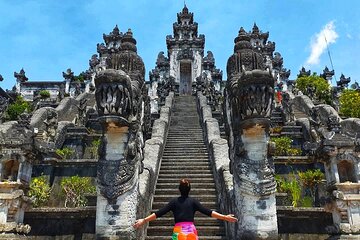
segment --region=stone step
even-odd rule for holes
[[[186,178],[190,179],[203,178],[213,178],[213,176],[212,174],[200,173],[192,173],[186,172],[188,173],[181,173],[163,174],[159,175],[159,178],[173,178],[177,179]]]
[[[185,157],[183,156],[175,158],[172,156],[164,156],[162,162],[163,163],[170,163],[168,164],[175,163],[184,164],[188,163],[192,164],[193,163],[201,163],[199,164],[209,163],[208,157],[199,157],[201,156],[195,157]]]
[[[209,195],[211,194],[216,195],[216,191],[215,188],[208,189],[204,188],[195,188],[193,185],[191,188],[191,193],[193,196],[204,195],[206,194]],[[169,194],[174,195],[179,194],[179,192],[178,188],[174,187],[176,188],[168,188],[160,189],[156,189],[155,194],[158,195],[162,195]]]
[[[163,201],[167,202],[174,198],[179,196],[179,194],[168,194],[164,195],[154,195],[154,201]],[[217,197],[214,195],[200,195],[198,196],[195,197],[201,202],[212,201],[217,201]]]
[[[178,155],[172,154],[168,154],[162,157],[165,162],[171,162],[175,161],[180,162],[209,162],[208,157],[209,156],[201,156],[197,154],[190,154],[186,155],[182,154],[181,155],[177,154]]]
[[[181,149],[177,148],[175,149],[171,149],[165,148],[164,153],[165,154],[172,154],[172,153],[176,155],[180,153],[181,154],[190,154],[188,153],[193,154],[206,153],[207,155],[207,151],[208,152],[206,148],[198,149],[193,149],[185,148]]]
[[[167,205],[169,201],[155,201],[153,202],[152,211],[154,212],[163,207]],[[205,207],[211,209],[218,209],[218,205],[216,201],[201,201],[201,204]],[[177,197],[179,196],[178,194]]]
[[[173,142],[172,141],[176,142],[183,141],[189,142],[192,141],[199,142],[203,142],[203,137],[201,136],[179,136],[180,132],[179,134],[173,136],[169,136],[168,134],[167,141]]]
[[[211,170],[209,166],[208,165],[200,166],[184,164],[179,164],[177,165],[168,165],[166,166],[162,165],[160,172],[162,173],[166,173],[173,172],[181,170],[186,171],[193,171],[191,170],[202,171],[207,173],[210,172],[211,174]]]
[[[214,218],[209,217],[202,214],[203,213],[196,212],[195,216],[194,223],[196,226],[202,226],[221,225],[219,226],[224,225],[223,221],[218,220]],[[172,213],[170,212],[161,217],[156,219],[155,222],[151,222],[150,225],[152,225],[155,223],[162,226],[174,226],[174,221]]]
[[[183,149],[189,151],[206,151],[207,153],[207,149],[203,143],[203,146],[195,147],[189,146],[191,145],[185,146],[179,146],[181,145],[174,146],[170,146],[170,148],[167,144],[164,150],[165,151],[176,151],[180,149]]]
[[[194,174],[212,174],[212,172],[209,168],[205,169],[201,169],[185,168],[181,169],[180,168],[176,169],[160,169],[159,175],[160,174],[175,174],[183,172]]]
[[[171,231],[169,236],[152,236],[146,237],[146,240],[169,240],[171,237]],[[222,236],[208,236],[207,235],[206,240],[229,240],[226,237]],[[171,230],[172,232],[172,229]]]
[[[147,228],[147,232],[148,236],[171,236],[173,230],[173,226],[169,225],[171,226],[150,226]],[[222,226],[218,226],[214,225],[216,226],[196,226],[197,231],[199,236],[215,236],[224,231],[224,227]]]
[[[157,183],[156,188],[157,189],[178,189],[179,183],[177,182],[173,182],[175,183]],[[215,190],[215,184],[213,183],[205,183],[201,182],[199,183],[195,183],[191,182],[191,188],[209,188],[207,189],[214,188]]]
[[[178,178],[170,177],[166,177],[159,175],[157,182],[158,183],[177,183],[184,177],[176,177]],[[195,178],[189,178],[190,183],[214,183],[214,181],[213,177],[199,177]]]

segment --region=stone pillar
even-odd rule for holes
[[[249,35],[241,28],[238,36],[235,40],[234,54],[229,59],[227,65],[227,73],[228,77],[225,95],[226,99],[225,112],[227,127],[229,130],[229,146],[230,170],[233,175],[234,189],[234,197],[233,208],[239,220],[236,224],[233,239],[268,239],[278,239],[278,233],[275,196],[276,184],[274,177],[274,165],[272,161],[268,156],[268,148],[270,119],[274,97],[274,84],[275,80],[270,71],[265,70],[264,59],[262,55],[252,49]]]
[[[126,159],[128,149],[127,145],[129,138],[129,126],[125,126],[120,118],[112,117],[105,117],[100,120],[103,128],[102,146],[98,166],[98,182],[99,184],[97,198],[96,227],[96,231],[97,239],[136,239],[136,232],[132,226],[136,219],[136,213],[138,202],[138,185],[139,163],[134,159],[129,163]]]
[[[242,147],[246,153],[240,157],[236,157],[232,167],[234,175],[234,185],[235,207],[236,215],[239,219],[236,229],[236,239],[277,239],[277,223],[275,191],[275,183],[273,177],[274,167],[267,158],[267,154],[269,137],[268,125],[257,123],[242,129],[241,141],[243,145]]]
[[[150,103],[143,94],[146,88],[144,79],[145,69],[143,61],[137,54],[136,42],[130,28],[121,41],[121,50],[110,55],[107,62],[107,69],[98,73],[95,78],[96,91],[95,95],[99,117],[98,121],[102,126],[102,136],[98,162],[97,177],[98,188],[97,193],[96,232],[97,239],[138,240],[139,236],[133,227],[139,204],[138,187],[139,175],[143,169],[143,154],[144,142],[143,135],[146,131],[146,125],[150,120]]]

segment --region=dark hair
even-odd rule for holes
[[[182,196],[188,196],[189,193],[191,188],[190,183],[188,179],[181,179],[180,182],[179,186],[179,190]]]

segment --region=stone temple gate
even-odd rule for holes
[[[200,239],[214,240],[263,239],[360,239],[360,118],[342,119],[334,108],[304,94],[297,94],[289,77],[291,71],[284,68],[282,54],[275,52],[275,42],[268,41],[269,33],[260,31],[256,24],[249,33],[241,27],[234,40],[234,52],[228,58],[225,82],[221,70],[216,68],[214,55],[210,50],[204,54],[205,36],[198,33],[198,25],[194,20],[194,16],[185,5],[173,26],[173,34],[166,37],[167,53],[159,52],[155,66],[149,73],[149,82],[145,78],[145,66],[137,50],[136,31],[121,32],[117,26],[108,34],[103,35],[104,43],[96,45],[98,54],[93,54],[89,62],[90,67],[82,76],[85,82],[81,84],[77,82],[71,69],[63,73],[67,90],[50,103],[38,98],[40,106],[29,98],[24,98],[36,107],[34,111],[22,113],[17,120],[10,121],[3,117],[14,93],[0,94],[0,239],[55,240],[59,239],[84,240],[169,240],[172,233],[173,218],[170,213],[137,230],[133,226],[136,219],[144,217],[164,206],[170,199],[178,196],[178,183],[180,178],[189,178],[192,188],[190,193],[206,207],[225,214],[234,213],[240,221],[228,224],[196,213],[195,218]],[[80,196],[69,190],[73,199],[79,198],[82,203],[71,208],[61,201],[62,180],[75,176],[80,178],[87,177],[96,189]],[[52,190],[35,206],[36,197],[28,192],[40,180]],[[24,71],[15,74],[21,96],[21,85],[28,81]],[[306,183],[299,176],[305,173],[320,174]],[[326,68],[322,77],[329,82],[333,73]],[[289,143],[286,149],[281,151],[279,139]],[[39,85],[26,83],[37,90],[50,84]],[[303,68],[298,76],[309,76],[310,72]],[[342,86],[351,80],[343,78]]]

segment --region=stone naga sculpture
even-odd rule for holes
[[[269,71],[265,69],[263,61],[264,59],[261,54],[253,50],[250,41],[250,36],[241,27],[238,37],[235,38],[234,54],[228,59],[227,66],[228,79],[225,94],[225,103],[224,108],[227,125],[226,128],[229,133],[229,142],[230,170],[233,175],[234,187],[234,202],[233,208],[239,220],[235,228],[235,234],[234,239],[277,239],[277,224],[275,194],[274,166],[272,162],[268,157],[268,149],[270,118],[274,93],[274,84],[275,80]]]
[[[102,141],[99,152],[98,170],[97,174],[98,182],[98,192],[96,226],[96,230],[97,238],[106,239],[113,237],[121,237],[115,239],[137,239],[132,225],[135,221],[138,202],[138,176],[142,171],[142,165],[144,141],[143,136],[146,123],[150,118],[146,100],[144,94],[145,83],[144,78],[145,73],[144,64],[141,58],[136,54],[136,42],[130,30],[122,37],[120,51],[116,53],[112,53],[107,59],[107,69],[98,73],[95,79],[96,90],[95,94],[99,116],[99,121],[103,128],[103,132]]]

